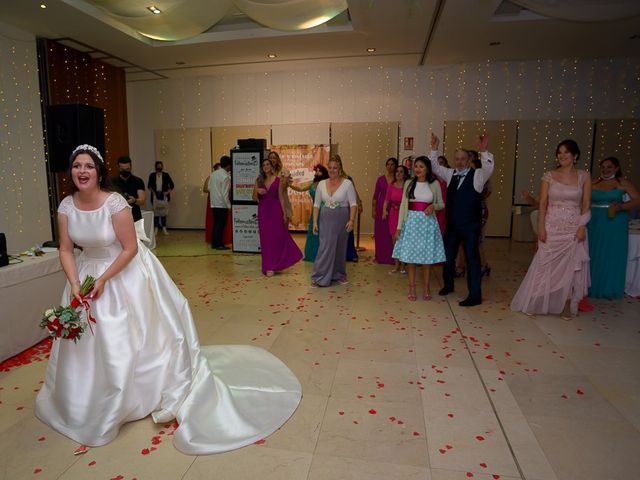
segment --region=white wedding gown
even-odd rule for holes
[[[155,422],[162,423],[175,418],[179,424],[174,436],[175,446],[184,453],[197,455],[223,452],[250,444],[267,436],[276,430],[293,414],[301,398],[301,386],[292,372],[278,359],[263,349],[249,346],[216,346],[200,347],[188,303],[157,259],[145,246],[138,242],[138,254],[122,271],[106,283],[102,296],[92,302],[92,312],[98,324],[93,325],[94,334],[87,330],[77,344],[69,340],[57,340],[53,344],[44,384],[36,400],[36,416],[65,436],[85,445],[100,446],[113,440],[124,423],[144,418],[150,414]],[[118,194],[111,194],[99,210],[83,211],[76,208],[71,197],[67,197],[60,203],[59,212],[67,216],[70,238],[84,250],[76,260],[79,278],[101,275],[122,250],[112,226],[111,215],[127,207],[126,201]],[[62,304],[69,304],[70,288],[68,284],[62,296]]]

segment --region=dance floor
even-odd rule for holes
[[[0,376],[0,479],[168,479],[335,480],[346,479],[421,480],[514,479],[541,480],[640,479],[640,300],[596,301],[594,310],[568,322],[556,316],[529,317],[509,311],[509,302],[532,257],[532,245],[488,238],[486,246],[493,272],[483,283],[484,304],[467,310],[456,305],[466,294],[465,279],[457,280],[457,292],[444,299],[435,295],[432,301],[407,302],[407,280],[372,262],[372,240],[366,237],[360,263],[348,265],[350,284],[322,289],[309,288],[310,264],[302,263],[270,279],[260,275],[260,256],[213,251],[204,244],[202,232],[175,232],[158,238],[157,255],[191,303],[202,344],[251,344],[270,350],[290,367],[302,383],[304,395],[298,411],[278,432],[254,445],[229,453],[196,457],[180,454],[171,444],[172,424],[154,425],[150,418],[126,425],[113,443],[74,457],[78,445],[42,424],[34,415],[34,399],[43,379],[46,363],[46,344],[4,364]],[[441,285],[438,267],[432,275],[434,295]]]

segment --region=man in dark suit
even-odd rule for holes
[[[132,208],[132,214],[134,222],[141,220],[142,216],[140,206],[144,205],[145,201],[145,188],[144,181],[131,173],[132,162],[129,156],[123,156],[118,159],[119,175],[111,178],[110,182],[113,189],[121,194],[127,201]]]
[[[147,187],[150,191],[151,198],[151,202],[154,207],[154,224],[156,231],[161,227],[164,234],[169,235],[166,227],[168,204],[170,200],[170,193],[174,188],[174,183],[171,177],[168,173],[163,171],[163,163],[160,161],[155,161],[155,171],[150,174],[148,180]]]
[[[487,151],[488,138],[487,134],[480,135],[478,149],[480,153],[482,168],[471,169],[471,159],[468,151],[461,149],[456,150],[454,162],[455,168],[447,168],[440,165],[438,159],[439,138],[431,133],[431,152],[429,156],[434,173],[447,182],[447,192],[445,209],[446,223],[444,242],[446,260],[443,270],[444,287],[440,290],[439,295],[446,295],[454,291],[455,266],[456,258],[460,243],[462,242],[466,260],[468,297],[458,303],[464,307],[479,305],[482,301],[481,288],[481,266],[479,248],[482,214],[481,208],[482,192],[485,184],[493,172],[494,168],[493,155]]]

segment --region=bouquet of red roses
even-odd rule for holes
[[[91,329],[91,322],[95,323],[95,319],[91,315],[89,302],[84,299],[93,288],[96,280],[91,276],[87,276],[84,280],[80,288],[81,301],[74,297],[69,306],[65,307],[60,306],[56,308],[46,310],[40,323],[40,327],[49,331],[49,334],[54,340],[58,338],[66,339],[70,339],[76,342],[80,339],[87,326]],[[88,323],[83,321],[81,317],[81,312],[82,308],[86,311]]]

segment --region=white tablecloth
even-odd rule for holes
[[[625,288],[625,292],[627,295],[635,297],[640,296],[640,230],[630,228],[629,235],[628,260],[627,266]]]
[[[154,249],[156,245],[155,231],[154,226],[154,212],[150,211],[142,210],[142,218],[144,222],[144,231],[149,241],[145,243],[149,249]]]
[[[21,263],[0,268],[0,303],[2,310],[0,317],[0,362],[29,348],[47,336],[46,332],[39,327],[40,320],[45,309],[59,305],[65,282],[65,276],[60,264],[57,252],[46,254],[40,257],[19,257],[25,261]]]

